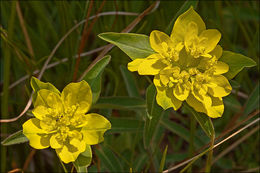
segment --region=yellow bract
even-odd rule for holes
[[[157,95],[156,99],[158,104],[165,109],[172,107],[176,110],[179,109],[183,101],[185,101],[198,112],[202,112],[213,118],[220,117],[222,116],[224,109],[222,98],[230,93],[232,89],[227,79],[222,74],[228,72],[230,66],[218,60],[222,54],[222,48],[218,45],[221,35],[219,31],[215,29],[207,29],[202,19],[191,7],[191,8],[177,18],[170,36],[160,31],[152,31],[150,35],[150,44],[152,48],[156,53],[149,56],[143,59],[136,59],[128,64],[128,69],[131,71],[137,71],[141,75],[154,75],[154,83],[157,89]]]
[[[32,112],[35,117],[30,119],[23,124],[23,133],[29,140],[31,146],[37,149],[41,149],[49,147],[54,148],[62,161],[66,163],[75,161],[80,153],[84,152],[87,146],[99,143],[103,141],[103,135],[105,131],[111,128],[110,122],[105,118],[99,114],[93,113],[86,114],[90,107],[92,102],[92,96],[91,89],[87,82],[83,81],[76,83],[71,83],[66,86],[61,93],[45,89],[40,89],[37,93],[37,95]]]

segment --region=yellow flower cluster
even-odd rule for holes
[[[29,140],[31,146],[37,149],[41,149],[50,147],[56,150],[56,152],[60,158],[65,164],[76,160],[79,154],[85,151],[86,147],[99,143],[104,140],[103,135],[105,131],[111,128],[111,125],[109,121],[101,115],[94,113],[85,114],[90,108],[92,101],[92,94],[91,89],[87,82],[82,81],[77,83],[71,83],[66,86],[61,93],[52,85],[48,82],[49,89],[40,89],[36,94],[36,98],[32,112],[35,117],[28,120],[23,124],[23,133]]]
[[[222,98],[230,93],[232,89],[227,79],[222,74],[228,72],[230,66],[218,60],[222,54],[222,49],[218,42],[220,41],[221,35],[219,31],[215,29],[206,29],[205,24],[199,15],[191,8],[181,15],[179,16],[174,25],[171,35],[169,36],[162,32],[154,30],[150,35],[150,44],[155,53],[143,59],[136,59],[128,64],[128,69],[131,71],[137,71],[141,75],[154,75],[154,83],[157,89],[157,94],[156,99],[158,104],[165,109],[172,107],[176,110],[179,109],[183,101],[185,101],[198,112],[204,113],[213,118],[220,117],[222,116],[224,109]]]

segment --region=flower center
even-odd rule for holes
[[[84,121],[85,117],[84,114],[78,114],[77,111],[79,105],[77,104],[70,107],[68,107],[60,109],[48,108],[48,114],[44,117],[42,121],[40,121],[40,126],[45,130],[50,132],[50,133],[54,132],[58,134],[58,139],[64,142],[68,137],[72,137],[75,136],[78,131],[81,127],[80,126]]]
[[[180,43],[175,46],[176,47],[170,46],[165,42],[162,42],[161,45],[163,49],[162,57],[163,55],[167,60],[171,62],[171,61],[175,61],[175,62],[179,60],[179,54],[183,47],[184,47],[183,43]]]

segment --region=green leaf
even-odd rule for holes
[[[77,172],[87,172],[87,167],[91,164],[92,158],[92,153],[90,145],[87,145],[86,148],[86,150],[78,156],[78,157],[73,164],[74,164],[75,168],[76,168]]]
[[[177,18],[178,17],[186,11],[192,6],[195,8],[193,9],[196,9],[198,2],[199,1],[194,1],[186,0],[180,8],[180,9],[175,15],[165,30],[165,33],[170,34],[171,34],[172,29]]]
[[[164,167],[167,154],[168,145],[167,145],[164,150],[160,164],[159,172],[163,172]]]
[[[207,135],[209,137],[213,137],[211,136],[215,135],[214,127],[211,121],[211,118],[209,117],[205,114],[197,112],[195,110],[185,103],[184,102],[185,108],[187,108],[189,111],[195,118],[199,123],[202,128]]]
[[[145,122],[144,137],[144,146],[147,148],[150,144],[153,137],[155,131],[159,123],[160,119],[163,114],[164,111],[163,110],[157,103],[156,98],[156,94],[157,94],[155,86],[152,83],[147,89],[146,95],[147,107],[147,114]]]
[[[109,32],[105,33],[102,33],[98,35],[100,38],[104,40],[117,46],[124,52],[133,60],[139,58],[145,58],[149,56],[150,55],[155,53],[151,47],[149,41],[149,37],[145,35],[141,34],[127,33],[118,33]]]
[[[96,78],[96,79],[91,82],[90,85],[92,92],[92,103],[96,103],[99,98],[101,92],[102,82],[102,74],[99,74]]]
[[[126,97],[120,96],[116,96],[114,97],[106,97],[100,98],[96,104],[92,106],[92,108],[105,109],[105,108],[116,109],[128,109],[132,110],[137,109],[144,109],[146,106],[145,102],[143,99],[134,97]]]
[[[259,109],[259,104],[260,96],[259,98],[260,87],[259,82],[253,91],[250,95],[246,103],[244,111],[244,115],[246,115],[250,114],[253,110],[258,109]]]
[[[124,81],[126,85],[126,86],[129,96],[134,97],[140,97],[140,94],[139,94],[137,86],[132,73],[129,71],[128,71],[126,67],[121,65],[120,68]]]
[[[223,51],[223,53],[220,59],[219,60],[225,63],[229,66],[229,71],[223,75],[225,76],[229,79],[231,79],[235,77],[243,68],[248,67],[252,67],[256,65],[256,62],[250,58],[247,57],[241,54],[236,53],[228,51]]]
[[[112,118],[108,119],[110,120],[112,127],[109,131],[108,133],[114,133],[131,132],[142,131],[144,126],[144,122],[140,120],[127,118]]]
[[[55,86],[48,82],[47,83],[43,82],[38,79],[34,77],[32,77],[30,82],[31,84],[31,86],[34,92],[33,95],[33,99],[32,97],[33,104],[35,101],[37,96],[37,92],[41,89],[46,89],[54,92],[60,94],[60,92]]]
[[[101,76],[103,72],[105,67],[107,66],[111,59],[111,57],[112,56],[108,55],[104,57],[94,65],[88,73],[84,76],[83,80],[85,80],[90,85],[92,92],[92,102],[95,103],[98,99],[100,95],[101,89],[101,82],[102,76]]]
[[[225,104],[226,108],[231,109],[236,112],[240,111],[241,107],[241,104],[240,103],[234,95],[231,94],[223,98],[224,106]]]
[[[189,130],[188,130],[184,127],[181,125],[166,118],[162,118],[160,122],[164,127],[173,133],[178,135],[180,137],[184,139],[185,141],[190,142],[190,134]],[[194,141],[195,146],[197,147],[201,147],[203,144],[197,139],[199,138],[195,138]]]
[[[9,136],[1,142],[2,145],[7,146],[17,144],[24,143],[29,141],[24,135],[22,130],[21,130],[17,132],[16,132]]]
[[[134,172],[142,172],[143,168],[144,170],[145,163],[146,165],[148,158],[149,160],[148,155],[145,151],[144,153],[140,153],[136,159],[135,159],[133,164],[134,168]]]
[[[122,166],[118,158],[119,157],[116,157],[112,151],[108,147],[104,146],[100,146],[100,149],[96,150],[95,150],[97,155],[100,160],[103,166],[104,165],[106,167],[108,171],[103,171],[106,172],[123,172]]]

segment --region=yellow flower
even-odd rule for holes
[[[65,164],[76,160],[79,154],[85,151],[86,147],[102,142],[104,140],[103,135],[105,131],[111,128],[110,122],[105,118],[99,114],[93,113],[86,114],[91,105],[92,99],[92,94],[91,89],[87,82],[82,81],[77,83],[71,83],[66,86],[61,93],[52,85],[48,82],[49,89],[40,89],[36,94],[36,98],[34,102],[34,108],[32,111],[35,117],[30,119],[23,124],[23,133],[29,140],[31,147],[38,149],[42,149],[50,147],[56,150],[56,152],[60,158]]]
[[[141,75],[154,75],[154,83],[157,89],[157,94],[156,99],[158,104],[165,109],[172,107],[176,110],[180,108],[183,101],[185,101],[198,112],[202,112],[213,118],[222,116],[224,109],[222,98],[230,93],[232,89],[227,79],[222,74],[228,72],[230,66],[218,60],[222,54],[222,48],[218,45],[221,35],[219,31],[215,29],[207,29],[202,19],[191,7],[191,8],[181,15],[179,16],[174,25],[171,35],[169,36],[162,32],[154,30],[150,35],[150,44],[155,53],[143,59],[136,59],[128,64],[128,69],[131,71],[137,71]]]

